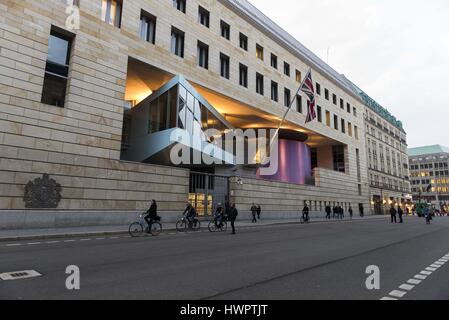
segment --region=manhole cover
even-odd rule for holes
[[[0,279],[3,280],[17,280],[30,278],[42,276],[41,274],[34,270],[25,270],[23,271],[16,271],[4,273],[0,274]]]

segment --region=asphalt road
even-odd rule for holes
[[[43,276],[28,279],[10,280],[0,280],[0,299],[179,299],[183,300],[210,299],[247,299],[251,300],[268,299],[352,299],[449,299],[449,218],[436,218],[430,226],[419,218],[407,218],[404,224],[391,225],[387,219],[346,222],[321,223],[306,225],[286,225],[241,229],[234,236],[227,233],[211,234],[207,232],[169,235],[140,238],[116,237],[98,237],[0,243],[0,273],[24,270],[35,270]],[[77,265],[80,270],[80,290],[67,290],[65,284],[68,276],[65,272],[68,265]],[[378,266],[380,273],[380,290],[367,290],[365,283],[367,277],[366,268],[371,265]]]

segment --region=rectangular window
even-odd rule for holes
[[[334,129],[337,130],[339,129],[338,118],[338,116],[336,115],[334,115]]]
[[[186,12],[186,0],[173,0],[173,7],[180,11],[184,13]]]
[[[353,108],[353,114],[356,118],[357,116],[357,110],[354,106]]]
[[[153,44],[155,43],[156,25],[156,17],[148,13],[141,9],[140,35],[140,38],[145,41],[149,42]]]
[[[284,73],[286,76],[290,76],[290,65],[286,62],[284,62]]]
[[[210,16],[210,12],[204,8],[200,6],[199,5],[198,14],[198,22],[208,28],[209,28]]]
[[[318,95],[321,95],[321,87],[319,83],[316,83],[316,91]]]
[[[326,111],[326,124],[329,128],[331,125],[331,116],[329,111]]]
[[[334,170],[340,172],[345,172],[345,163],[344,146],[333,146],[332,149],[333,156]]]
[[[348,102],[347,104],[347,112],[350,113],[351,113],[351,106]]]
[[[320,122],[321,124],[322,120],[322,110],[321,106],[317,106],[317,118],[318,122]]]
[[[337,105],[337,96],[334,94],[332,95],[333,99],[333,104],[336,105]]]
[[[209,46],[199,41],[198,40],[197,51],[198,61],[198,65],[203,68],[208,69],[209,48]]]
[[[346,133],[346,127],[345,120],[343,119],[341,119],[341,129],[342,133]]]
[[[221,76],[227,79],[231,78],[230,77],[230,60],[229,56],[225,55],[221,53],[220,56],[220,72]]]
[[[230,40],[230,25],[225,22],[222,19],[220,23],[221,31],[221,36],[226,39],[229,40]]]
[[[241,33],[239,35],[239,40],[240,48],[246,51],[248,51],[248,37],[245,35]]]
[[[261,46],[257,44],[256,45],[256,57],[261,60],[263,61],[264,59],[264,48]]]
[[[300,114],[301,113],[303,112],[302,101],[302,97],[301,95],[297,95],[296,100],[297,106],[297,110]]]
[[[328,100],[329,100],[329,90],[327,89],[325,89],[325,99]]]
[[[344,109],[344,100],[342,99],[340,99],[340,108],[343,109]]]
[[[248,87],[248,67],[242,64],[240,64],[239,67],[239,82],[240,86],[242,86],[246,88]]]
[[[296,82],[301,83],[302,81],[302,75],[300,71],[296,70],[296,75],[295,79],[296,77]]]
[[[276,82],[272,81],[271,84],[271,99],[276,102],[278,102],[278,84]]]
[[[64,107],[67,85],[70,59],[71,49],[73,38],[58,32],[52,29],[49,39],[48,48],[48,52],[41,101],[42,103],[60,107]]]
[[[102,0],[102,20],[107,23],[116,27],[120,28],[121,24],[122,8],[122,0]]]
[[[262,74],[256,73],[256,92],[261,95],[263,96],[264,94],[264,78]]]
[[[284,89],[284,103],[285,107],[290,107],[291,101],[291,91],[289,89],[285,88]]]
[[[353,134],[352,129],[352,125],[349,121],[348,126],[348,134],[351,138]]]
[[[276,55],[272,54],[271,55],[271,67],[274,67],[272,68],[277,69],[278,67],[278,59]]]
[[[173,27],[172,26],[171,37],[171,52],[176,55],[182,58],[184,58],[184,32],[181,31]]]

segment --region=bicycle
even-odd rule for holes
[[[182,218],[176,222],[176,230],[179,232],[184,232],[188,230],[199,231],[201,228],[201,224],[200,220],[195,217],[194,217],[192,222],[190,222],[185,214],[184,214]]]
[[[151,225],[148,225],[148,224],[145,219],[145,214],[141,213],[138,217],[138,221],[131,223],[129,227],[129,234],[133,237],[140,237],[145,235],[145,233],[149,233],[153,236],[157,236],[161,233],[162,229],[162,224],[158,221],[152,221]]]
[[[227,224],[226,220],[222,219],[221,224],[219,225],[217,225],[217,221],[218,220],[214,219],[213,220],[209,222],[208,228],[210,232],[215,232],[219,231],[222,232],[226,232],[227,228]]]

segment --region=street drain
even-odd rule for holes
[[[23,271],[17,271],[4,273],[0,274],[0,279],[3,280],[18,280],[25,279],[42,276],[41,274],[34,270],[25,270]]]

